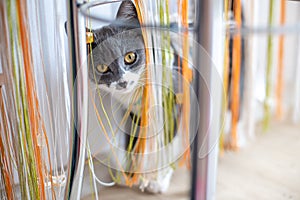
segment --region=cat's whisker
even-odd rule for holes
[[[123,104],[119,102],[118,102],[113,105],[113,113],[117,113],[115,112],[119,111]],[[130,101],[134,103],[134,101],[135,103],[138,96],[140,91],[138,90],[140,89],[136,89],[131,97],[132,100]],[[120,100],[121,100],[121,101],[126,99],[129,97],[125,95],[123,96],[122,96]],[[114,107],[119,103],[119,107],[116,109],[114,109]]]
[[[114,103],[116,104],[112,106],[113,115],[119,111],[122,107],[123,106],[122,103],[118,103],[118,106],[116,109],[115,106],[117,106],[117,103]]]
[[[138,90],[136,90],[132,96],[133,96],[132,100],[133,99],[130,103],[127,110],[126,111],[120,123],[120,126],[122,126],[127,120],[129,116],[132,111],[133,104],[135,103],[138,97],[140,91]]]

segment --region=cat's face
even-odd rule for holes
[[[138,85],[145,71],[145,48],[142,33],[140,28],[133,29],[126,26],[126,23],[137,24],[138,22],[136,12],[133,4],[129,1],[124,1],[121,5],[116,20],[125,24],[120,27],[120,23],[107,26],[97,30],[93,30],[94,37],[94,41],[92,44],[92,50],[90,53],[91,62],[89,64],[89,77],[94,83],[98,84],[100,88],[109,92],[114,92],[123,93],[132,92]]]

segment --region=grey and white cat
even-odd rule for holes
[[[125,152],[128,144],[125,136],[118,133],[121,132],[126,134],[130,133],[131,122],[127,122],[121,125],[122,117],[126,113],[126,109],[129,105],[136,91],[140,90],[143,86],[145,70],[145,47],[141,30],[134,4],[130,1],[123,1],[120,6],[116,17],[116,21],[107,26],[94,30],[87,30],[93,33],[94,39],[93,43],[88,45],[88,49],[91,60],[88,65],[89,69],[89,79],[94,92],[93,94],[99,113],[95,113],[95,107],[92,102],[90,103],[89,126],[89,141],[95,141],[90,144],[92,151],[98,151],[99,147],[103,148],[96,157],[102,162],[105,162],[106,154],[112,152],[111,147],[118,153],[117,157],[124,160]],[[173,171],[170,166],[159,171],[158,176],[146,182],[141,182],[139,186],[141,188],[154,193],[165,192],[168,188]],[[107,139],[103,135],[99,137],[99,130],[104,128],[94,124],[99,124],[98,120],[99,116],[103,121],[103,125],[106,130],[118,130],[114,140],[117,147],[113,147],[107,144]],[[111,168],[119,169],[116,163],[111,162],[103,164],[109,164]],[[123,109],[117,108],[113,105],[116,100],[120,103]],[[105,112],[103,112],[103,107],[106,107]],[[113,120],[109,120],[106,118],[113,118]],[[132,110],[133,115],[137,114]],[[125,166],[126,162],[121,164]],[[99,93],[102,98],[98,97]],[[110,132],[109,136],[112,136]]]
[[[141,29],[139,23],[134,5],[131,1],[123,1],[119,8],[115,22],[109,25],[96,30],[92,30],[94,41],[91,45],[93,50],[93,63],[90,63],[89,70],[89,78],[94,82],[99,85],[101,89],[111,92],[124,93],[130,92],[135,88],[140,77],[145,68],[145,48]],[[134,26],[138,28],[133,28]]]

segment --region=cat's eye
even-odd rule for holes
[[[103,64],[98,64],[100,65],[96,65],[98,66],[96,67],[98,72],[103,73],[107,72],[109,69],[107,65]]]
[[[134,52],[130,52],[126,54],[124,58],[125,65],[126,64],[133,64],[135,62],[136,58],[136,54]]]

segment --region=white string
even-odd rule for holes
[[[93,165],[93,163],[91,155],[90,148],[89,144],[87,144],[87,151],[89,162],[89,167],[91,170],[91,167],[94,168]],[[96,181],[94,174],[93,175],[93,184],[95,196],[96,200],[98,200],[98,192],[97,188]]]
[[[94,169],[92,157],[91,155],[89,142],[87,140],[87,148],[89,164],[89,168],[92,174],[93,178],[94,179],[101,185],[108,187],[114,186],[115,184],[115,182],[106,183],[100,180],[96,175],[94,171]],[[97,191],[97,189],[94,190]]]

